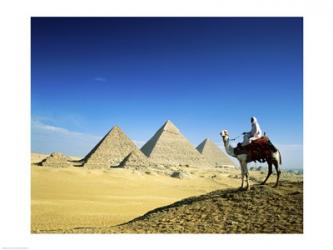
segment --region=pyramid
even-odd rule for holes
[[[133,143],[119,127],[114,126],[101,140],[83,159],[84,165],[82,166],[89,168],[107,168],[114,167],[118,166],[120,162],[134,150],[138,150],[137,146]]]
[[[69,162],[70,158],[66,156],[61,153],[54,153],[56,152],[52,153],[38,164],[39,165],[45,167],[63,168],[70,167],[71,165]]]
[[[119,167],[128,168],[138,168],[145,167],[149,166],[149,162],[147,157],[138,149],[135,149],[127,156],[125,158],[119,165]]]
[[[233,162],[229,159],[227,155],[214,143],[210,140],[206,138],[203,142],[198,145],[196,149],[203,155],[204,155],[206,159],[210,162],[212,166],[217,166],[215,167],[224,166],[234,166]]]
[[[141,149],[141,150],[148,158],[153,164],[175,166],[210,166],[209,162],[199,153],[181,133],[177,127],[170,121],[168,119],[164,124],[155,134]]]

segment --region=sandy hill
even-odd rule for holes
[[[138,149],[137,147],[127,136],[119,127],[116,126],[111,129],[93,149],[86,155],[82,161],[84,162],[84,167],[91,168],[106,168],[115,167],[119,165],[124,159],[127,156],[133,151]]]
[[[168,120],[155,134],[141,149],[141,150],[149,159],[152,163],[163,165],[186,166],[210,166],[209,162],[199,153],[181,133],[177,127],[170,121]]]
[[[218,190],[204,195],[188,198],[164,207],[155,209],[127,223],[114,228],[109,231],[131,233],[303,233],[303,182],[289,182],[285,181],[279,188],[275,189],[269,186],[254,185],[249,191],[239,191],[235,189]]]
[[[71,158],[60,153],[55,152],[53,153],[52,153],[40,162],[39,161],[38,165],[45,167],[64,168],[72,166],[71,165],[69,161],[71,160]]]
[[[49,156],[48,154],[38,153],[32,152],[31,155],[31,162],[32,164],[36,164],[39,163],[47,157]]]
[[[240,170],[235,168],[162,167],[160,172],[141,167],[135,170],[131,167],[104,169],[94,169],[71,167],[65,168],[41,167],[31,163],[31,232],[36,233],[106,233],[131,232],[144,232],[141,228],[127,227],[113,227],[117,225],[130,221],[156,208],[165,206],[186,198],[206,194],[215,190],[238,188],[241,180]],[[282,186],[272,190],[269,186],[264,188],[282,196],[274,195],[272,199],[267,199],[267,195],[265,194],[261,201],[251,202],[252,197],[259,199],[258,195],[245,197],[247,204],[250,208],[251,214],[265,210],[270,211],[280,211],[280,216],[290,222],[299,223],[299,215],[295,213],[296,203],[285,202],[284,197],[289,193],[301,192],[297,183],[303,181],[303,175],[283,171],[281,176]],[[182,227],[177,229],[176,224],[171,218],[166,218],[163,230],[150,224],[155,216],[145,222],[151,232],[198,232],[189,225],[198,225],[194,218],[204,217],[206,207],[204,206],[202,211],[195,211],[191,209],[189,217],[184,216],[187,220],[194,219],[191,223],[185,224],[181,223]],[[250,171],[250,183],[254,186],[264,180],[267,174],[267,167]],[[185,178],[174,178],[169,174],[181,168]],[[276,177],[274,172],[273,176],[268,180],[270,186],[275,183]],[[180,205],[177,210],[180,216],[188,210],[182,210]],[[223,211],[225,218],[233,217],[233,215]],[[272,205],[276,203],[284,205],[284,209]],[[212,228],[205,228],[202,232],[214,231]],[[174,217],[181,222],[177,212]],[[288,183],[295,183],[295,188],[291,187]],[[270,224],[270,219],[266,219],[262,221]],[[236,209],[235,218],[239,219],[236,215],[240,211]],[[214,223],[225,223],[218,220]],[[301,199],[296,194],[295,199]],[[192,198],[194,204],[198,201]],[[240,207],[246,204],[240,202]],[[218,227],[214,232],[220,232]],[[247,215],[241,214],[240,218]],[[267,223],[262,228],[268,227]],[[240,222],[246,225],[246,221]],[[152,231],[151,227],[156,227]]]
[[[234,166],[233,162],[229,159],[229,158],[217,145],[207,138],[205,140],[198,145],[196,149],[202,154],[206,157],[205,158],[209,161],[212,166],[220,167],[223,166]]]

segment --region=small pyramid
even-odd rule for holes
[[[118,166],[121,161],[131,152],[137,149],[137,147],[118,126],[114,126],[101,140],[83,159],[84,165],[82,166],[89,168],[107,168],[114,167]]]
[[[155,134],[141,149],[141,150],[148,158],[153,164],[163,165],[180,166],[210,166],[209,162],[199,153],[181,133],[177,127],[169,120],[164,123],[164,124]]]
[[[212,166],[220,167],[223,166],[234,166],[234,164],[222,150],[214,143],[210,140],[206,138],[203,142],[198,145],[196,149],[203,155],[204,155],[206,159],[210,162]]]
[[[71,165],[69,162],[70,158],[66,156],[61,153],[57,153],[55,152],[53,153],[52,153],[38,164],[39,165],[45,167],[64,168],[70,167]]]
[[[136,168],[145,167],[149,166],[149,162],[147,157],[138,149],[135,149],[127,156],[125,158],[119,165],[118,167],[127,168]]]

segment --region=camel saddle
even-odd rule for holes
[[[247,159],[250,161],[254,161],[265,162],[268,160],[270,161],[272,157],[272,153],[277,152],[277,148],[272,144],[270,140],[267,136],[262,136],[264,137],[259,138],[244,146],[243,146],[239,143],[235,149],[234,150],[235,155],[246,154],[248,155]]]

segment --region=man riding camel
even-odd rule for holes
[[[243,133],[244,137],[243,138],[243,143],[240,145],[243,146],[250,144],[253,141],[262,137],[263,136],[258,122],[256,118],[257,117],[251,117],[251,125],[252,127],[250,132],[245,132]]]

